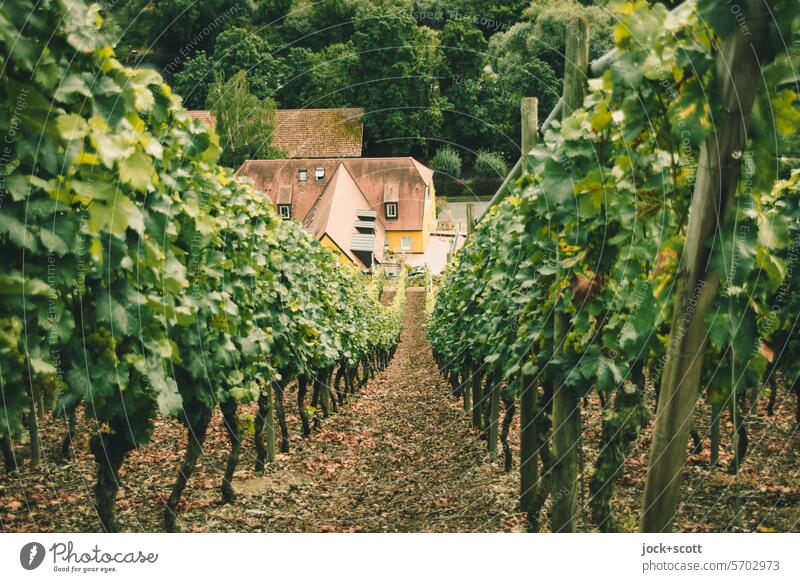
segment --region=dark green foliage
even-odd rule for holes
[[[120,48],[123,56],[131,56],[131,50],[136,49],[139,58],[166,67],[171,61],[183,62],[200,50],[210,51],[217,36],[228,27],[249,22],[252,18],[252,3],[247,0],[171,0],[167,1],[145,0],[121,0],[114,3],[108,3],[109,7],[105,11],[113,15],[120,38]]]
[[[292,9],[293,0],[259,0],[254,11],[253,20],[254,24],[261,26],[280,26],[282,22]]]
[[[601,54],[608,46],[612,21],[607,10],[594,6],[583,7],[575,0],[535,2],[528,8],[529,1],[425,0],[388,2],[272,0],[252,3],[241,0],[209,0],[157,3],[150,0],[126,0],[108,7],[115,31],[123,32],[120,52],[132,62],[144,62],[160,68],[190,108],[203,108],[214,81],[231,79],[240,69],[246,71],[253,96],[276,99],[280,108],[365,107],[364,142],[366,155],[412,155],[428,158],[432,142],[457,143],[469,161],[482,146],[501,151],[509,160],[518,158],[520,98],[538,96],[541,119],[549,113],[559,96],[565,18],[582,11],[591,16],[593,34],[592,51]]]
[[[0,444],[6,457],[31,405],[28,386],[40,386],[42,395],[59,390],[55,410],[70,415],[82,401],[97,467],[96,503],[104,529],[117,530],[114,503],[126,454],[149,440],[156,416],[175,415],[189,426],[201,425],[211,406],[223,403],[233,448],[226,473],[226,497],[239,450],[236,405],[258,400],[263,384],[310,374],[346,360],[350,364],[390,352],[398,342],[406,295],[400,282],[392,307],[382,307],[367,291],[362,273],[343,264],[295,221],[281,221],[272,205],[220,163],[218,136],[210,127],[189,117],[174,92],[153,69],[122,66],[99,28],[98,8],[79,0],[19,0],[0,6],[0,57],[8,66],[0,84],[0,99],[10,107],[0,109],[0,128],[14,128],[3,173],[3,203],[0,209],[0,406]],[[269,103],[250,95],[244,71],[216,87],[212,100],[223,132],[234,145],[226,155],[265,145],[247,137],[268,135]],[[191,454],[184,460],[187,468],[194,464]]]
[[[207,99],[209,86],[214,80],[213,60],[208,57],[202,50],[186,62],[182,70],[175,75],[173,86],[176,92],[182,96],[184,106],[189,109],[204,109]]]
[[[215,43],[213,55],[213,64],[215,76],[227,81],[240,71],[246,71],[252,94],[261,99],[275,97],[285,77],[285,68],[281,60],[273,55],[272,47],[263,38],[253,31],[243,28],[229,28],[220,34]]]
[[[437,56],[433,31],[417,27],[408,12],[397,11],[383,5],[367,6],[358,9],[356,16],[352,41],[359,58],[349,69],[349,79],[358,84],[357,96],[359,103],[367,110],[364,118],[365,148],[369,155],[391,154],[396,155],[420,154],[427,151],[427,139],[437,134],[442,122],[442,102],[435,76]]]
[[[715,46],[714,34],[690,3],[682,22],[673,23],[664,6],[641,3],[624,15],[615,35],[619,56],[598,80],[591,80],[584,104],[555,126],[530,155],[530,172],[512,185],[512,194],[488,211],[444,274],[427,324],[436,359],[447,363],[448,374],[465,374],[478,362],[486,374],[535,376],[543,387],[569,388],[578,397],[596,390],[605,397],[631,381],[637,393],[644,389],[643,367],[650,367],[652,379],[663,371],[674,302],[670,294],[677,274],[700,145],[724,113],[713,98]],[[797,308],[787,302],[791,262],[796,259],[788,224],[798,223],[796,196],[800,172],[776,184],[764,149],[792,136],[798,129],[795,91],[776,96],[767,70],[753,108],[750,141],[742,157],[742,180],[733,218],[715,235],[709,266],[721,279],[722,294],[710,300],[704,384],[710,387],[709,400],[724,401],[748,387],[757,386],[767,371],[767,343],[778,340],[774,353],[793,353],[789,329],[796,321]],[[637,404],[618,401],[620,411],[633,407],[635,414],[608,418],[609,428],[625,428],[598,468],[595,490],[606,496],[627,444],[644,421]],[[520,55],[529,37],[520,26],[489,43],[500,52]],[[563,336],[554,332],[554,314],[570,325]],[[598,520],[608,524],[604,507],[598,507]],[[762,114],[772,103],[773,116]]]
[[[278,93],[277,99],[283,108],[330,108],[356,106],[360,105],[357,88],[351,87],[348,81],[348,70],[357,63],[358,57],[351,42],[331,44],[317,53],[307,48],[291,48],[282,61],[285,71],[285,81]]]
[[[468,151],[477,149],[492,131],[491,125],[487,120],[487,109],[483,98],[486,73],[483,71],[488,61],[487,52],[488,44],[479,29],[471,23],[464,20],[449,21],[438,34],[440,59],[439,82],[442,93],[448,103],[443,115],[441,138],[446,142],[458,144]]]

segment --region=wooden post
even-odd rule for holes
[[[482,374],[481,369],[478,365],[474,365],[471,371],[472,373],[471,387],[472,395],[472,426],[480,431],[481,427],[481,408],[483,404],[481,400],[482,391],[481,386],[483,374]]]
[[[710,452],[710,463],[711,467],[717,467],[719,460],[720,436],[720,418],[723,408],[721,404],[712,402],[711,411],[711,422],[710,431],[711,435]]]
[[[266,444],[266,462],[274,462],[276,453],[275,442],[275,432],[273,388],[270,382],[265,382],[266,399],[265,420]]]
[[[472,380],[471,376],[472,372],[472,367],[468,366],[466,375],[464,376],[463,381],[461,388],[463,395],[463,407],[465,412],[471,415],[472,407],[472,400],[471,396],[472,392],[471,388]]]
[[[469,203],[466,206],[466,221],[467,235],[472,234],[474,227],[474,208],[473,204]]]
[[[520,410],[520,508],[525,514],[530,524],[534,510],[538,489],[539,474],[537,458],[538,454],[537,439],[536,412],[538,396],[538,388],[533,377],[521,376]]]
[[[29,401],[28,422],[28,428],[30,440],[30,466],[34,467],[38,466],[41,460],[41,442],[39,436],[39,431],[35,393],[33,384],[28,382]]]
[[[556,387],[553,397],[553,452],[554,456],[553,479],[553,496],[551,523],[553,532],[575,532],[575,511],[577,500],[578,448],[580,419],[580,401],[573,390],[561,384]],[[588,50],[588,25],[585,18],[577,18],[570,21],[567,26],[562,118],[566,119],[571,113],[582,105],[587,86]],[[555,301],[553,349],[554,354],[561,350],[568,327],[567,317],[560,309],[560,298]],[[556,240],[556,253],[559,248]]]
[[[497,456],[497,448],[499,432],[499,404],[501,387],[501,383],[499,374],[492,374],[488,376],[490,384],[490,409],[488,443],[488,449],[490,457],[493,461]]]
[[[521,148],[522,170],[523,175],[528,172],[528,162],[527,158],[528,154],[536,144],[536,140],[538,129],[538,99],[535,97],[523,97],[521,101]]]
[[[673,317],[650,452],[640,524],[641,532],[662,532],[671,530],[679,495],[681,471],[686,459],[686,446],[702,368],[707,333],[704,317],[719,288],[719,275],[706,270],[709,254],[708,241],[719,232],[729,215],[740,176],[742,152],[745,145],[754,95],[760,80],[771,1],[743,0],[747,27],[738,26],[722,44],[716,63],[714,98],[721,107],[711,107],[717,117],[712,123],[715,130],[701,147],[698,169],[689,214],[686,239],[676,280]]]

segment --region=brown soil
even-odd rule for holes
[[[459,401],[448,396],[449,388],[437,373],[423,327],[424,291],[410,287],[404,331],[392,363],[338,413],[322,421],[322,428],[306,440],[300,440],[293,390],[285,396],[293,442],[289,454],[280,454],[263,476],[253,473],[254,454],[251,430],[245,436],[242,459],[233,484],[239,496],[234,504],[221,505],[219,487],[229,446],[217,413],[201,459],[184,495],[178,524],[186,531],[522,531],[522,518],[516,509],[518,418],[510,432],[516,461],[512,473],[502,473],[502,460],[489,462],[483,441],[478,440]],[[678,531],[731,531],[737,529],[736,498],[741,499],[741,527],[748,531],[800,531],[800,440],[793,422],[794,397],[781,390],[774,417],[766,417],[763,400],[747,420],[751,449],[738,478],[708,467],[707,410],[699,406],[696,426],[707,442],[703,454],[690,456],[676,526]],[[75,457],[64,463],[56,456],[65,428],[63,420],[47,419],[42,423],[45,462],[35,470],[27,466],[27,446],[18,446],[23,471],[0,477],[0,531],[98,531],[100,526],[93,504],[94,461],[88,449],[89,423],[81,418]],[[150,444],[130,454],[124,465],[118,507],[120,524],[124,531],[160,531],[164,505],[183,452],[185,432],[175,419],[158,419]],[[645,475],[649,433],[637,442],[618,485],[614,501],[616,519],[625,530],[634,530]],[[588,476],[600,441],[600,407],[593,397],[583,415],[585,464]],[[729,425],[723,437],[723,463],[730,459]],[[243,408],[244,424],[252,426],[253,407]],[[592,531],[592,525],[579,519],[579,530]]]

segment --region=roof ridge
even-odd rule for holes
[[[345,164],[340,163],[336,168],[327,183],[322,189],[317,197],[309,209],[303,221],[304,227],[309,219],[313,220],[317,210],[317,207],[330,189],[334,190],[332,197],[335,195],[335,190],[339,180],[339,168]],[[327,216],[325,224],[325,230],[327,230],[327,222],[330,216]]]
[[[364,107],[342,107],[320,108],[276,108],[276,111],[365,111]]]

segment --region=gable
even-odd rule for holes
[[[255,160],[246,162],[237,170],[237,175],[253,178],[256,189],[265,192],[275,203],[278,198],[278,191],[281,186],[291,183],[292,189],[291,197],[294,215],[302,221],[333,175],[338,165],[343,164],[356,183],[373,210],[377,211],[378,219],[387,231],[396,230],[421,230],[423,226],[426,188],[431,186],[432,174],[424,165],[409,157],[396,158],[348,158],[295,160]],[[385,221],[384,204],[387,184],[391,184],[388,196],[393,197],[396,190],[398,206],[398,219]],[[323,182],[316,182],[313,176],[317,166],[324,169],[326,178]],[[299,182],[298,174],[301,169],[309,170],[309,179],[305,182]]]

